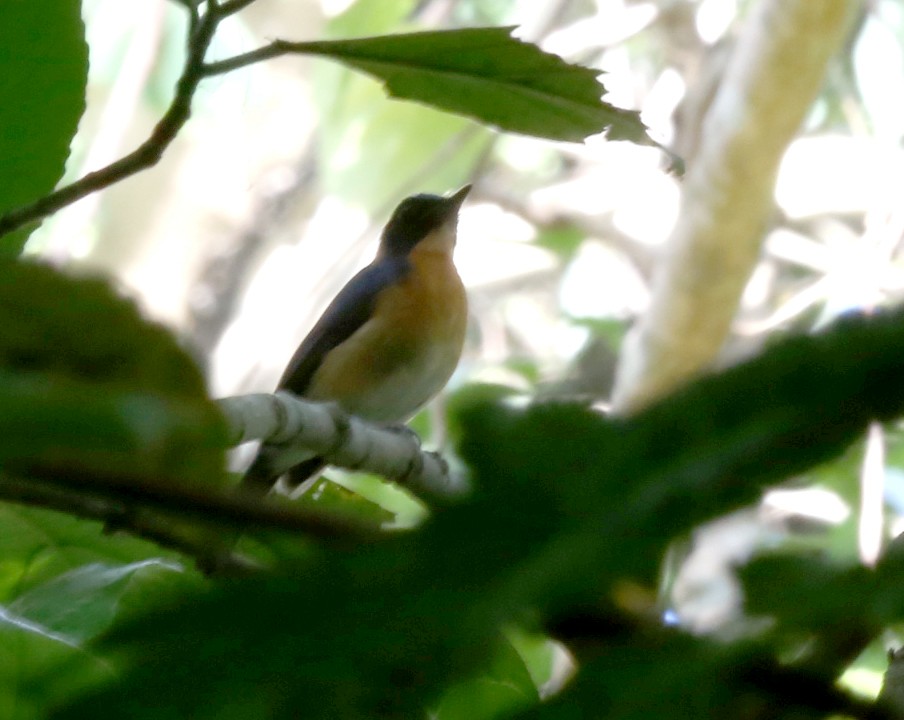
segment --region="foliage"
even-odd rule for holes
[[[413,33],[398,36],[299,44],[299,51],[333,58],[384,81],[391,96],[427,103],[447,111],[470,115],[483,122],[510,131],[556,139],[578,141],[607,127],[610,138],[650,142],[636,112],[621,110],[600,101],[601,87],[593,70],[569,65],[558,57],[539,52],[534,45],[515,40],[509,36],[515,28],[477,28],[461,30]]]
[[[78,0],[43,0],[35,3],[4,3],[0,8],[0,65],[3,69],[0,85],[0,154],[3,163],[0,178],[0,214],[38,198],[50,191],[62,175],[65,161],[69,153],[69,145],[85,106],[85,91],[87,75],[87,51]],[[32,227],[4,237],[0,243],[0,255],[10,256],[18,253]]]
[[[703,522],[754,502],[767,486],[841,455],[871,421],[892,422],[904,412],[904,312],[849,317],[818,336],[787,339],[749,362],[697,382],[639,415],[617,421],[574,404],[524,403],[503,388],[467,388],[451,410],[460,453],[472,476],[475,494],[457,505],[435,509],[422,526],[362,542],[316,542],[276,528],[249,530],[245,542],[274,569],[239,578],[201,577],[185,555],[115,531],[138,530],[160,542],[230,543],[237,522],[213,514],[195,527],[171,503],[160,509],[158,497],[223,497],[225,432],[196,365],[169,333],[149,322],[101,281],[81,279],[20,260],[0,263],[0,466],[0,605],[0,717],[15,719],[48,717],[211,718],[336,718],[433,716],[442,720],[506,717],[821,717],[831,713],[864,714],[862,703],[836,688],[834,681],[864,644],[904,616],[899,555],[891,552],[875,570],[838,566],[825,559],[774,557],[757,560],[743,571],[750,613],[773,619],[766,631],[751,622],[744,636],[723,643],[664,626],[655,596],[661,559],[669,546]],[[394,92],[447,108],[450,86],[460,90],[455,109],[504,126],[493,97],[486,98],[506,29],[334,43],[349,64],[385,77]],[[483,79],[418,80],[416,89],[374,64],[378,52],[404,52],[423,73],[438,42],[464,43],[458,62]],[[530,130],[558,138],[593,132],[614,120],[605,105],[595,106],[577,120],[554,99],[546,109],[505,103]],[[35,157],[14,172],[29,176],[26,196],[0,187],[0,208],[14,207],[47,190],[61,170],[59,154]],[[551,675],[549,636],[565,644],[579,666],[572,684],[543,704],[538,689]],[[509,52],[533,57],[574,78],[582,107],[592,105],[590,76],[511,42]],[[553,87],[542,76],[508,88],[516,96]],[[387,511],[360,501],[354,511],[382,523]],[[85,69],[77,53],[65,61],[74,88]],[[81,112],[81,95],[72,92],[60,122]],[[38,144],[62,129],[35,127],[31,139]],[[342,494],[332,491],[315,510],[343,504]],[[368,59],[349,59],[353,48],[370,48]],[[66,34],[81,27],[70,17]]]

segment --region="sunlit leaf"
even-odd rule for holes
[[[326,56],[380,79],[391,96],[422,102],[444,110],[468,116],[506,131],[561,140],[580,141],[593,134],[608,131],[608,137],[652,144],[637,113],[617,108],[600,99],[606,89],[597,81],[598,71],[566,63],[560,57],[543,52],[537,46],[511,38],[512,27],[425,32],[366,38],[305,43],[295,46],[299,52]]]

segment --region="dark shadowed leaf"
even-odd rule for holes
[[[570,644],[583,668],[559,700],[539,706],[539,716],[592,717],[603,708],[606,717],[752,717],[778,706],[770,717],[810,717],[844,709],[846,699],[818,669],[777,665],[772,647],[722,646],[659,629],[652,600],[643,607],[644,589],[653,585],[660,557],[670,541],[703,521],[755,500],[763,487],[839,454],[872,420],[893,418],[904,410],[904,319],[900,313],[849,319],[821,335],[784,341],[753,361],[701,381],[635,417],[615,421],[584,408],[551,404],[526,409],[484,402],[462,409],[463,454],[471,467],[476,491],[468,501],[438,511],[417,531],[351,547],[317,546],[286,575],[224,585],[151,610],[115,627],[98,647],[122,670],[122,682],[69,707],[63,719],[102,715],[136,718],[314,718],[415,717],[440,706],[449,687],[500,708],[515,696],[484,693],[501,675],[488,669],[488,650],[497,647],[501,629],[529,615],[542,618],[553,635]],[[886,582],[891,591],[875,597],[875,617],[895,618],[901,605],[896,583]],[[631,611],[653,629],[624,621],[626,588],[633,588]],[[890,580],[898,566],[890,562],[878,574]]]
[[[537,690],[521,657],[505,639],[500,639],[488,668],[480,668],[476,676],[452,687],[446,692],[432,716],[437,720],[480,720],[504,717],[515,711],[535,705],[539,699]]]
[[[675,720],[735,717],[798,720],[822,718],[833,712],[842,713],[849,705],[851,700],[833,686],[831,678],[780,666],[770,655],[768,649],[742,642],[726,645],[655,628],[622,637],[609,637],[593,647],[574,681],[562,695],[517,716],[519,720],[570,720],[580,718],[605,718],[609,720],[647,720],[654,717]]]
[[[21,474],[63,466],[73,473],[93,469],[215,482],[222,472],[225,431],[219,412],[208,396],[200,370],[167,330],[142,318],[133,303],[117,296],[105,282],[72,278],[44,266],[31,263],[0,262],[0,388],[0,464]]]

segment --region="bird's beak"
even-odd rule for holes
[[[445,199],[445,210],[448,218],[457,214],[465,199],[471,190],[472,186],[468,183],[452,195]]]

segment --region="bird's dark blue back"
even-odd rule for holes
[[[304,396],[314,375],[328,353],[347,339],[370,319],[381,291],[399,281],[409,271],[409,262],[404,256],[381,259],[364,268],[351,279],[337,295],[291,359],[278,385],[278,389],[286,389],[300,396]]]

